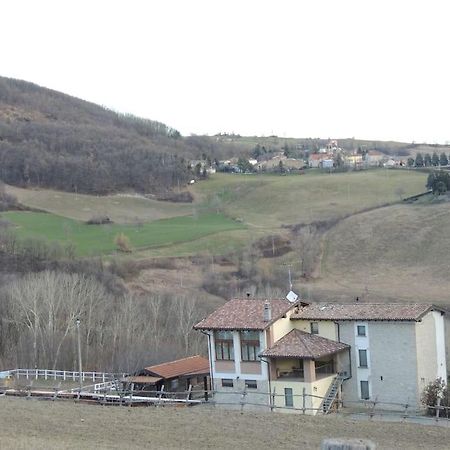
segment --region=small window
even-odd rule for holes
[[[360,336],[366,336],[366,326],[364,325],[358,325],[357,328],[357,335]]]
[[[368,367],[367,350],[358,350],[359,356],[359,367],[367,368]]]
[[[249,389],[257,389],[257,381],[255,380],[245,380],[245,387]]]
[[[367,381],[360,381],[361,395],[361,399],[366,400],[367,400],[370,398],[369,393],[369,382]]]
[[[284,389],[285,399],[285,406],[288,407],[293,407],[293,392],[292,388],[286,388]]]
[[[233,381],[233,379],[222,379],[222,387],[232,387],[234,386]]]
[[[319,326],[318,322],[311,322],[310,325],[311,330],[311,334],[319,334]]]

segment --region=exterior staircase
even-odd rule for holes
[[[338,374],[333,380],[322,402],[321,407],[323,414],[328,414],[330,411],[333,404],[337,397],[340,388],[343,382],[347,378],[342,374]]]

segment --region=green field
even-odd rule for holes
[[[200,238],[225,231],[242,230],[245,226],[222,215],[213,213],[200,215],[197,217],[187,216],[164,219],[138,225],[121,225],[117,224],[99,225],[88,225],[82,222],[47,213],[29,212],[7,212],[1,214],[1,217],[13,223],[17,234],[20,239],[35,237],[42,237],[52,241],[58,241],[62,243],[71,243],[75,246],[77,255],[84,256],[103,254],[112,254],[116,249],[114,238],[120,233],[124,233],[130,240],[133,248],[138,249],[167,246],[187,242],[192,242]]]
[[[377,206],[399,202],[401,198],[422,192],[425,188],[426,174],[410,171],[380,169],[367,171],[332,174],[325,174],[315,170],[306,171],[306,175],[255,175],[217,174],[189,188],[195,199],[191,205],[159,201],[133,196],[110,196],[102,197],[82,195],[45,190],[30,190],[8,187],[9,192],[15,194],[23,205],[53,213],[47,214],[10,212],[3,215],[16,225],[19,238],[40,236],[52,240],[74,243],[79,255],[110,254],[115,251],[114,238],[121,231],[128,236],[139,257],[156,256],[181,256],[197,254],[224,254],[236,251],[264,235],[282,232],[282,226],[287,225],[342,218]],[[109,216],[115,223],[110,225],[89,226],[81,222],[95,215]]]

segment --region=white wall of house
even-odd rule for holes
[[[447,379],[446,345],[444,317],[439,311],[432,311],[423,317],[421,321],[416,323],[416,342],[418,365],[417,375],[419,384],[420,393],[426,385],[438,378]]]
[[[360,380],[369,381],[369,391],[371,399],[377,399],[381,402],[406,403],[417,406],[420,401],[418,392],[416,339],[415,322],[404,322],[372,321],[368,322],[368,340],[364,344],[356,335],[356,321],[341,322],[340,329],[341,341],[351,345],[351,362],[352,378],[344,382],[343,387],[344,402],[360,400],[361,389]],[[358,347],[363,345],[368,351],[368,369],[359,369],[358,352]]]

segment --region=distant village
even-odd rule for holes
[[[340,147],[337,140],[329,140],[325,146],[313,151],[304,148],[300,144],[293,148],[286,146],[278,151],[268,150],[258,143],[252,151],[250,158],[236,157],[225,160],[210,161],[206,160],[194,160],[190,162],[190,167],[200,175],[212,174],[217,172],[236,173],[256,173],[260,172],[275,173],[303,173],[307,169],[320,169],[328,171],[353,170],[361,170],[370,168],[383,167],[389,168],[396,167],[409,167],[416,166],[414,159],[401,156],[391,156],[376,150],[367,150],[360,147],[355,150],[348,150]],[[421,165],[425,165],[424,160]]]

